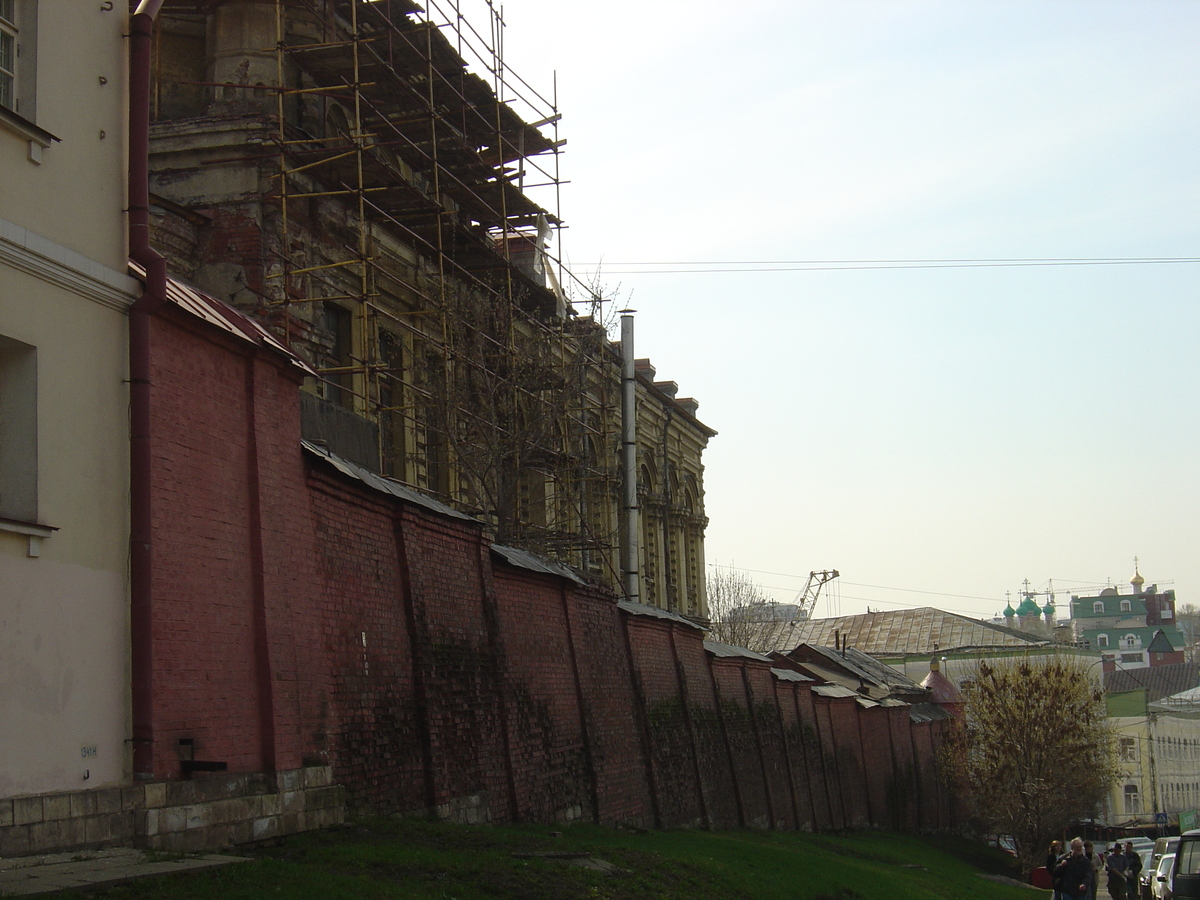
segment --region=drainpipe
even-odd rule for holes
[[[624,501],[623,506],[626,528],[625,539],[622,549],[622,568],[626,598],[632,602],[639,602],[639,540],[640,534],[637,486],[636,435],[636,389],[634,351],[634,310],[621,310],[622,410],[622,439],[621,452]]]
[[[147,780],[153,777],[153,685],[152,574],[150,380],[151,317],[166,300],[166,264],[164,258],[151,248],[149,234],[149,126],[152,36],[154,21],[163,0],[142,0],[130,20],[128,223],[129,258],[146,269],[143,295],[130,307],[130,542],[130,604],[133,765],[135,779]]]

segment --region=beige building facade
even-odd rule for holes
[[[1145,689],[1108,694],[1109,718],[1115,730],[1120,776],[1108,800],[1108,822],[1134,826],[1158,823],[1170,827],[1193,827],[1200,807],[1200,689],[1193,689],[1153,702],[1147,702]]]
[[[76,4],[58,0],[3,0],[0,4],[0,37],[9,66],[0,70],[0,166],[5,171],[0,198],[0,723],[0,799],[118,785],[129,779],[128,484],[127,310],[139,288],[126,273],[125,174],[127,13],[124,4]]]
[[[570,565],[592,580],[622,586],[621,359],[609,336],[615,315],[600,291],[579,281],[557,259],[559,135],[556,102],[511,73],[483,23],[464,24],[398,0],[368,3],[221,0],[202,5],[167,0],[157,22],[151,132],[152,240],[174,274],[259,319],[320,374],[306,385],[301,399],[305,438],[356,464],[415,488],[489,524],[496,540]],[[696,418],[696,405],[644,362],[637,377],[639,590],[641,601],[702,619],[708,614],[704,588],[702,450],[714,432]]]

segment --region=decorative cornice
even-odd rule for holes
[[[0,263],[28,274],[113,310],[124,313],[140,293],[140,286],[135,279],[6,220],[0,219]]]

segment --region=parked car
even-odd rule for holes
[[[1161,858],[1155,873],[1152,888],[1152,895],[1155,900],[1172,900],[1173,894],[1170,888],[1171,880],[1171,870],[1176,855],[1168,853]]]
[[[1152,854],[1148,863],[1144,866],[1141,881],[1140,900],[1154,900],[1153,888],[1157,872],[1158,864],[1162,857],[1169,853],[1175,853],[1179,842],[1179,836],[1158,838],[1154,843]]]
[[[1200,900],[1200,830],[1189,830],[1179,837],[1179,842],[1166,884],[1171,891],[1172,900]]]

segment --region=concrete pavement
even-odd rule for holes
[[[71,888],[85,889],[121,883],[140,877],[198,870],[248,861],[245,857],[210,854],[165,859],[162,853],[150,853],[130,848],[111,848],[102,850],[86,850],[39,856],[0,859],[0,897],[25,896],[49,893]]]

